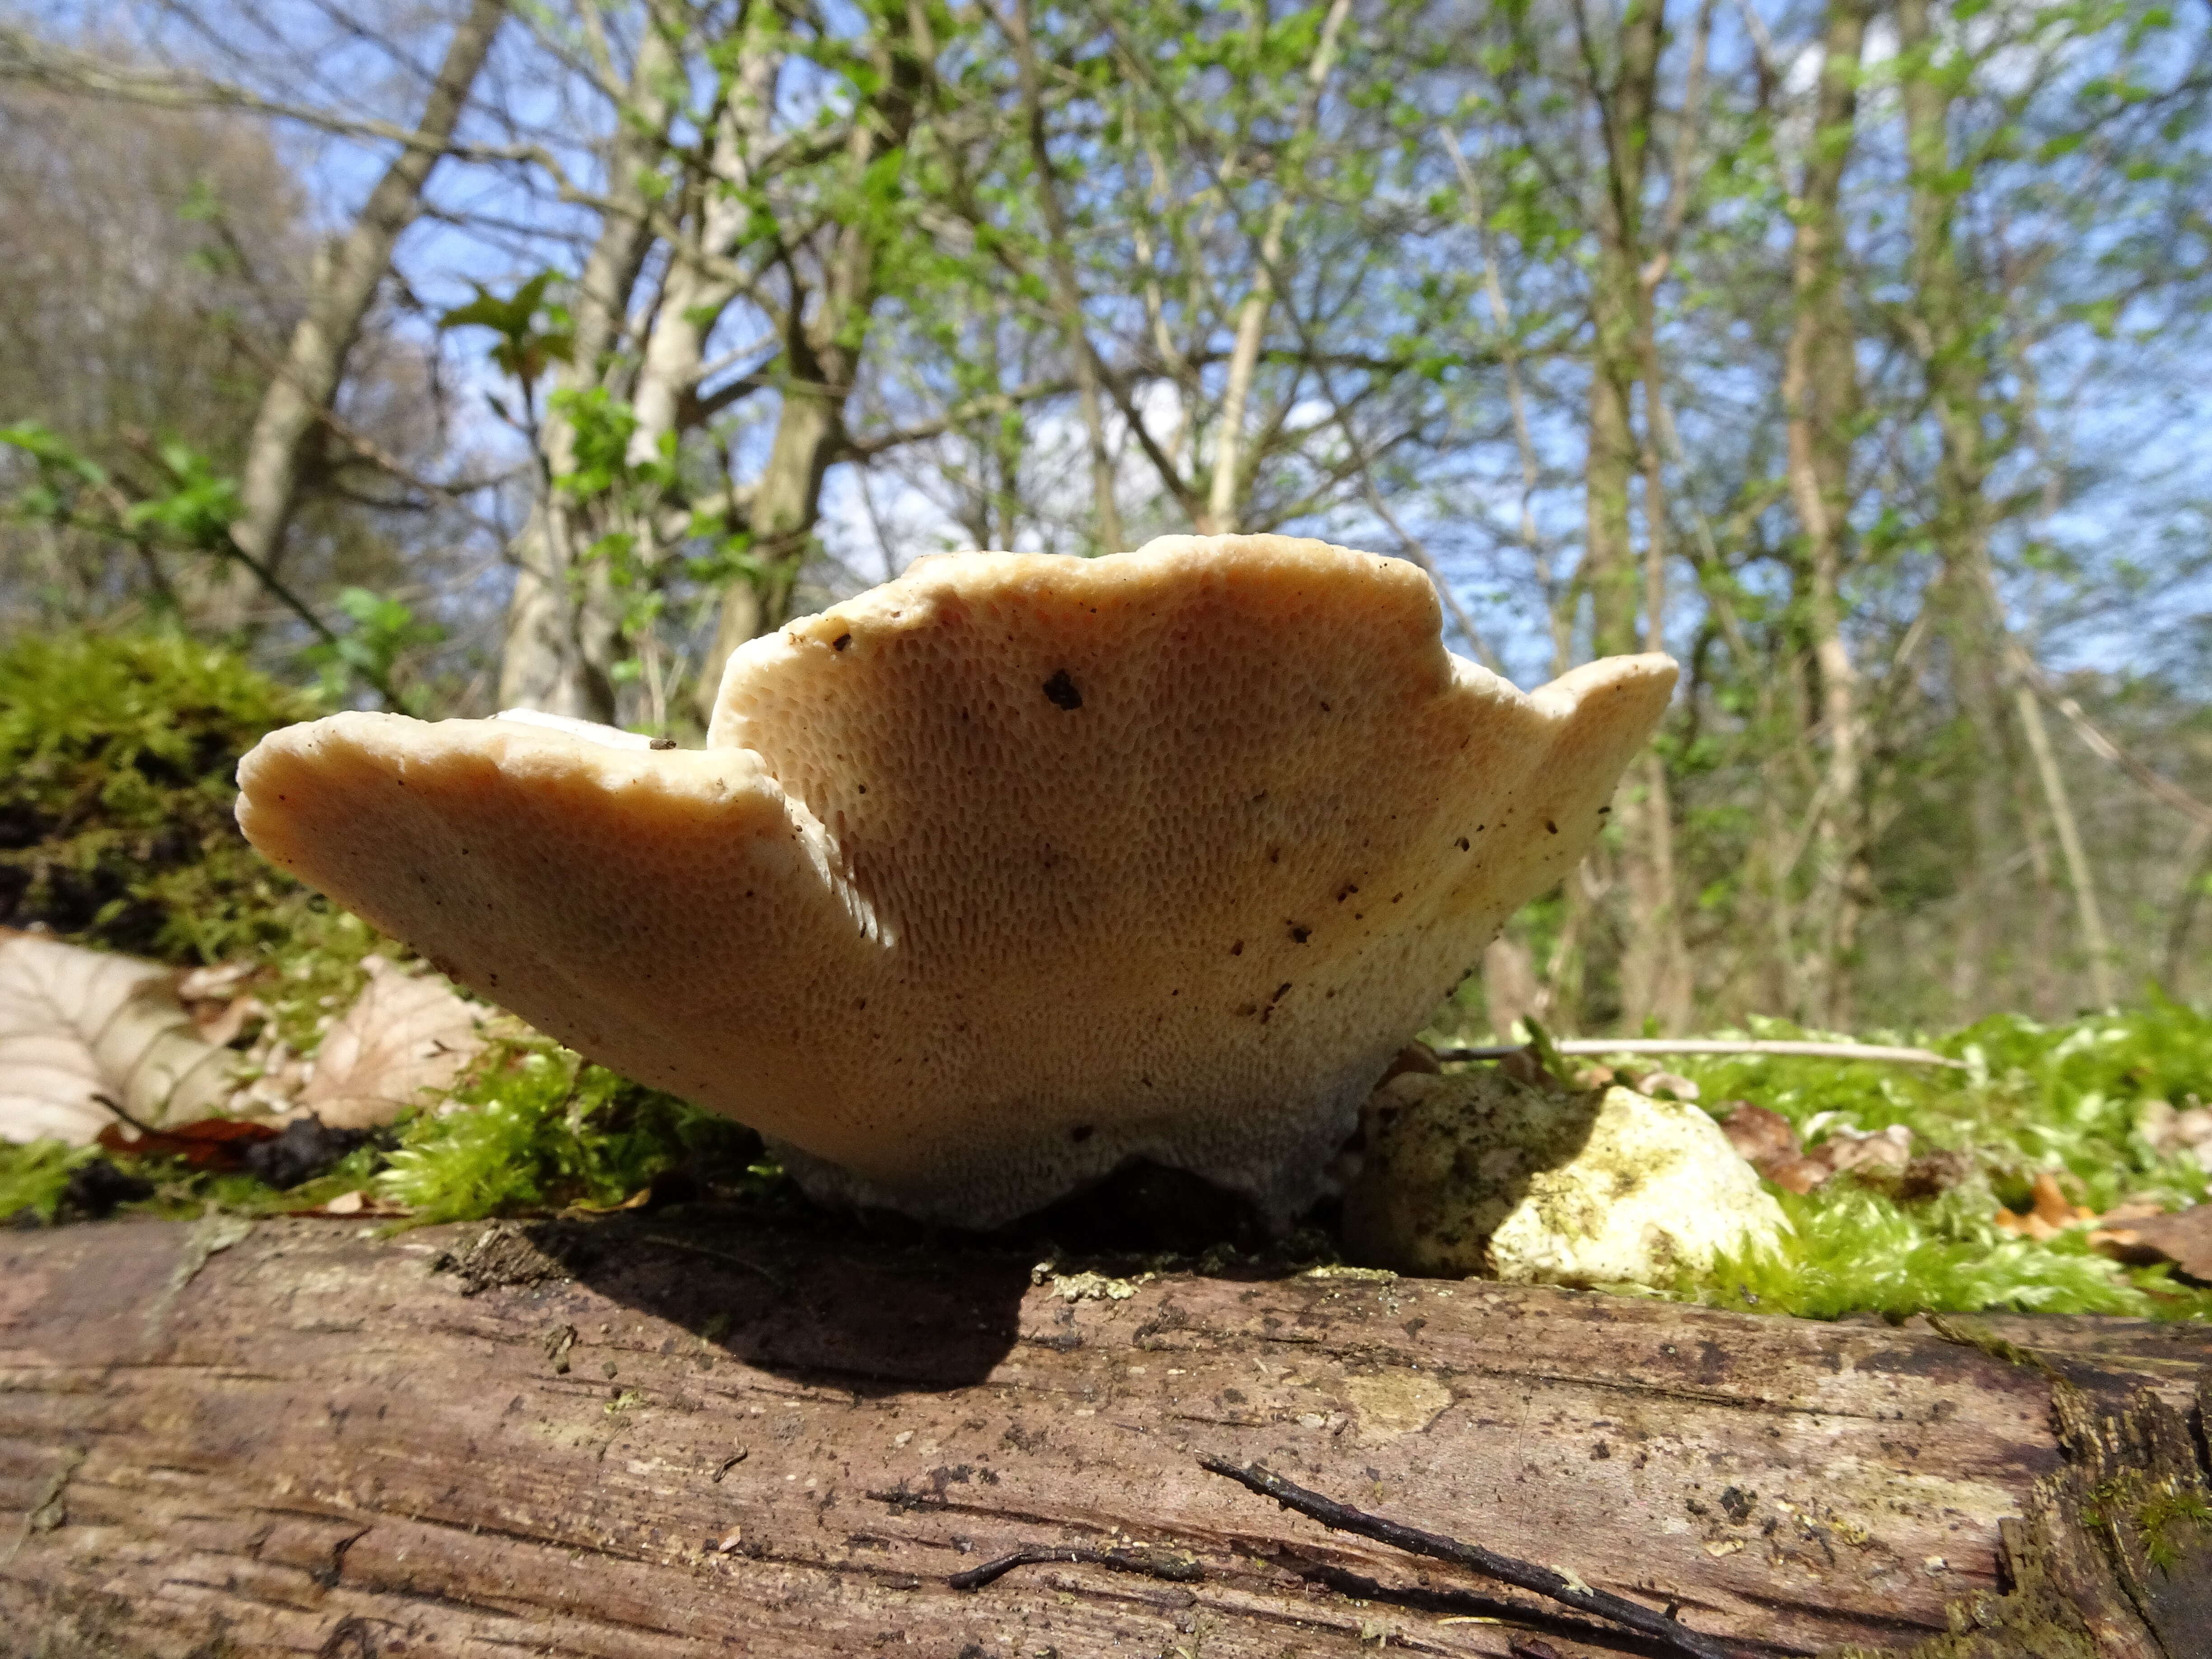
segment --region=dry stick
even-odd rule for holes
[[[1030,1565],[1045,1565],[1058,1562],[1095,1565],[1178,1583],[1200,1582],[1205,1574],[1194,1557],[1158,1547],[1145,1546],[1103,1550],[1026,1544],[1005,1555],[949,1577],[949,1587],[966,1591],[982,1588],[1016,1568]]]
[[[1672,1619],[1624,1597],[1592,1588],[1552,1568],[1524,1561],[1367,1513],[1297,1486],[1257,1465],[1242,1467],[1209,1454],[1198,1459],[1201,1466],[1333,1529],[1364,1536],[1401,1550],[1458,1565],[1626,1627],[1694,1659],[1741,1659],[1738,1650],[1688,1629]]]
[[[1925,1065],[1964,1069],[1966,1063],[1920,1048],[1790,1040],[1691,1039],[1591,1039],[1557,1041],[1553,1046],[1562,1055],[1650,1054],[1767,1055]],[[1438,1060],[1497,1060],[1527,1051],[1527,1044],[1435,1048]]]

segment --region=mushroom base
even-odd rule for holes
[[[1297,1106],[1280,1102],[1269,1115],[1209,1116],[1206,1122],[1137,1122],[1115,1133],[1103,1130],[1079,1146],[1057,1134],[986,1146],[970,1144],[960,1155],[917,1167],[896,1182],[868,1178],[772,1135],[763,1136],[767,1149],[810,1198],[824,1206],[890,1210],[928,1223],[975,1231],[1000,1228],[1101,1182],[1138,1160],[1184,1171],[1248,1200],[1273,1237],[1283,1237],[1318,1200],[1340,1194],[1343,1185],[1342,1151],[1358,1127],[1361,1109],[1390,1060],[1389,1053],[1346,1066],[1327,1090]]]

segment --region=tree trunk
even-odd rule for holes
[[[611,725],[617,714],[611,667],[617,651],[606,596],[591,592],[605,573],[579,567],[571,512],[554,485],[574,467],[574,434],[569,422],[556,411],[546,414],[538,433],[541,478],[538,500],[516,545],[517,569],[503,642],[498,689],[500,707],[520,707]],[[601,384],[626,329],[630,298],[653,241],[643,181],[665,147],[673,107],[671,82],[678,62],[663,19],[649,15],[631,74],[629,99],[617,115],[606,171],[609,203],[571,303],[574,341],[569,362],[559,367],[557,383],[567,389],[585,390]]]
[[[691,185],[696,199],[681,242],[669,249],[629,400],[635,422],[625,458],[634,470],[653,464],[703,415],[699,398],[707,343],[741,286],[721,264],[735,253],[750,219],[759,185],[751,159],[763,149],[784,58],[773,46],[774,31],[751,22],[714,124],[714,141]],[[682,532],[681,499],[653,487],[635,489],[632,499],[614,503],[615,528],[629,534],[637,568],[653,572]],[[626,641],[618,619],[609,616],[588,636],[614,646],[635,645],[646,671],[637,691],[615,698],[618,713],[632,703],[637,720],[658,728],[668,721],[670,672],[661,645],[649,629],[640,641]],[[720,515],[730,530],[750,525],[750,513],[732,504]],[[612,660],[593,665],[612,687]]]
[[[379,179],[352,227],[323,250],[317,260],[306,309],[258,407],[247,447],[240,485],[240,516],[229,528],[240,549],[269,573],[281,572],[286,535],[306,470],[320,440],[319,425],[333,406],[348,354],[390,265],[396,242],[420,213],[423,187],[452,136],[506,13],[506,0],[474,0],[453,36],[413,137]],[[252,571],[234,562],[210,592],[205,624],[216,632],[233,633],[250,627],[261,583]]]
[[[787,620],[792,592],[819,514],[822,483],[844,439],[843,407],[849,386],[811,378],[787,380],[769,458],[755,488],[750,520],[753,553],[769,570],[760,580],[735,580],[724,595],[716,633],[695,693],[702,716],[712,724],[723,671],[730,654],[746,641]],[[817,367],[816,377],[835,372]]]
[[[1855,133],[1857,82],[1867,18],[1864,0],[1830,0],[1814,123],[1797,204],[1792,256],[1793,328],[1786,352],[1783,395],[1786,412],[1789,490],[1805,538],[1807,611],[1819,684],[1819,715],[1828,748],[1815,802],[1814,874],[1805,911],[1809,945],[1796,975],[1798,1018],[1811,1025],[1837,1029],[1849,1024],[1850,956],[1857,927],[1865,820],[1860,799],[1863,741],[1857,672],[1844,635],[1841,584],[1847,534],[1854,421],[1858,407],[1854,336],[1844,304],[1839,194]]]
[[[823,479],[846,447],[844,414],[878,291],[879,228],[857,218],[837,228],[813,317],[805,315],[806,295],[795,282],[787,317],[782,403],[769,459],[755,490],[750,520],[754,553],[768,568],[762,579],[733,582],[727,590],[695,695],[701,714],[711,723],[729,653],[750,638],[785,622],[819,514]],[[877,88],[866,119],[856,119],[847,159],[856,175],[883,156],[907,147],[923,94],[928,37],[916,27],[923,11],[887,6],[878,19],[872,48]]]
[[[1954,1013],[1963,1022],[1986,1012],[1989,971],[1996,953],[1997,884],[2003,838],[2004,739],[1999,681],[2000,634],[1989,601],[1985,442],[1982,430],[1987,366],[1970,313],[1966,282],[1959,267],[1953,222],[1960,185],[1953,176],[1949,85],[1932,61],[1936,46],[1929,0],[1899,0],[1897,9],[1911,191],[1911,267],[1917,292],[1916,341],[1941,437],[1930,532],[1942,571],[1930,595],[1948,648],[1962,754],[1954,769],[1967,792],[1966,882],[1953,966]]]
[[[1206,521],[1196,527],[1206,534],[1228,534],[1237,531],[1250,468],[1243,449],[1243,428],[1267,318],[1275,296],[1277,269],[1291,213],[1295,176],[1281,178],[1256,248],[1256,267],[1250,288],[1240,308],[1225,382],[1216,454],[1209,486]],[[1307,70],[1307,88],[1289,137],[1280,147],[1278,166],[1293,156],[1317,121],[1322,94],[1333,69],[1340,31],[1350,9],[1349,0],[1332,0]]]
[[[2174,866],[2179,876],[2168,908],[2169,921],[2161,958],[2160,979],[2162,989],[2167,996],[2186,1000],[2191,994],[2191,988],[2185,982],[2190,934],[2203,898],[2212,890],[2212,824],[2199,819],[2192,823]]]
[[[1631,536],[1631,489],[1643,455],[1632,421],[1635,386],[1648,376],[1646,297],[1641,284],[1644,194],[1665,25],[1663,0],[1632,0],[1620,23],[1618,71],[1609,88],[1592,82],[1603,129],[1605,164],[1597,211],[1598,256],[1592,295],[1594,327],[1586,468],[1586,544],[1581,584],[1592,596],[1592,654],[1633,653],[1662,635],[1662,617],[1647,616],[1642,635],[1638,629],[1639,588],[1649,588]],[[1619,807],[1622,887],[1628,907],[1620,970],[1620,1016],[1633,1029],[1652,1016],[1672,1027],[1686,1015],[1671,850],[1670,808],[1663,771],[1646,766],[1638,787],[1623,790]],[[1662,538],[1662,503],[1653,492],[1645,501],[1647,537]]]
[[[1032,37],[1030,0],[1016,0],[1011,15],[1030,161],[1047,226],[1054,307],[1069,356],[1089,450],[1092,475],[1096,538],[1100,551],[1109,555],[1122,550],[1123,537],[1115,497],[1113,459],[1106,434],[1098,366],[1092,354],[1067,222],[1048,147],[1040,82]]]
[[[1261,1271],[1053,1280],[1024,1254],[874,1245],[862,1231],[659,1218],[429,1229],[387,1240],[343,1222],[126,1223],[7,1235],[0,1245],[0,1617],[42,1659],[225,1654],[853,1655],[1360,1655],[1378,1644],[1435,1654],[1601,1656],[1652,1650],[1589,1619],[1285,1513],[1196,1465],[1203,1454],[1258,1463],[1340,1500],[1567,1572],[1757,1655],[1867,1649],[1977,1659],[2017,1653],[2169,1656],[2200,1651],[2212,1529],[2170,1521],[2171,1570],[2131,1559],[2139,1509],[2203,1489],[2190,1429],[2212,1333],[2123,1321],[2009,1318],[1926,1324],[1816,1323],[1535,1288]],[[952,1575],[1037,1546],[1060,1554],[964,1591]],[[2083,1530],[2093,1486],[2110,1526]]]

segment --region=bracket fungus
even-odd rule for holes
[[[1310,541],[1269,537],[1169,538],[1106,558],[955,553],[744,646],[730,659],[704,750],[649,750],[542,723],[344,714],[274,732],[241,763],[240,825],[271,860],[423,951],[441,969],[597,1060],[757,1127],[815,1195],[986,1228],[1018,1217],[1139,1158],[1202,1175],[1285,1223],[1314,1199],[1376,1080],[1518,905],[1560,878],[1597,833],[1613,785],[1662,716],[1676,669],[1658,654],[1594,662],[1529,695],[1443,649],[1436,592],[1414,565]]]

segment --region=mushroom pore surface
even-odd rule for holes
[[[420,950],[445,972],[592,1058],[768,1133],[812,1191],[983,1227],[1023,1214],[1139,1155],[1243,1191],[1279,1223],[1312,1200],[1371,1085],[1516,907],[1560,878],[1594,837],[1613,784],[1663,714],[1675,668],[1660,655],[1603,660],[1528,695],[1443,649],[1434,589],[1413,565],[1306,540],[1171,538],[1108,558],[968,553],[921,560],[902,578],[749,643],[731,659],[704,750],[613,748],[540,725],[347,714],[274,732],[241,763],[240,825],[270,860]]]

